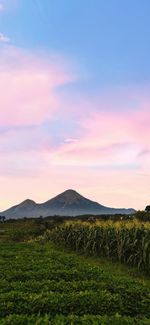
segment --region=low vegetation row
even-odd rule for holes
[[[57,316],[53,318],[48,314],[47,314],[43,316],[33,316],[15,315],[11,315],[3,319],[1,319],[1,325],[26,325],[24,324],[31,325],[84,325],[136,325],[149,325],[150,321],[147,319],[139,319],[128,317],[121,317],[121,316],[117,314],[114,316],[102,316],[96,315],[98,316],[88,315],[81,316],[73,315],[67,316],[61,315],[57,315]]]
[[[9,324],[13,325],[30,324],[45,324],[62,325],[81,324],[92,325],[104,324],[121,325],[132,324],[145,325],[149,324],[150,316],[150,298],[149,293],[150,289],[149,284],[141,280],[130,277],[128,275],[120,276],[105,269],[105,265],[102,267],[94,265],[72,253],[67,253],[55,248],[52,244],[24,243],[1,243],[0,258],[0,294],[1,298],[0,317],[0,324],[4,325]]]

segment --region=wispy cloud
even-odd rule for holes
[[[4,11],[4,4],[2,3],[0,3],[0,12]]]
[[[5,43],[6,43],[10,42],[10,38],[2,33],[0,33],[0,42]]]
[[[66,143],[73,143],[78,141],[78,139],[76,138],[67,138],[63,141]]]
[[[55,93],[57,88],[73,81],[74,77],[67,67],[61,62],[58,62],[58,58],[51,57],[50,55],[47,57],[37,54],[25,52],[18,49],[9,47],[1,52],[0,61],[0,104],[3,108],[0,121],[1,125],[30,125],[42,123],[44,120],[49,119],[54,115],[59,103],[59,98]],[[4,41],[4,36],[0,39]]]
[[[144,96],[137,90],[136,100],[138,104],[135,108],[130,99],[131,90],[127,89],[129,101],[121,100],[121,94],[118,102],[120,109],[116,108],[117,95],[112,97],[108,89],[107,94],[109,101],[96,94],[94,98],[89,94],[79,96],[70,90],[70,83],[74,82],[75,78],[71,68],[64,60],[59,60],[58,56],[45,55],[37,53],[29,52],[7,46],[0,50],[0,123],[1,130],[0,143],[0,182],[4,183],[2,201],[6,197],[14,202],[23,200],[27,195],[32,197],[37,201],[42,201],[69,187],[75,188],[85,195],[97,200],[102,203],[108,205],[141,207],[148,200],[150,167],[150,146],[149,142],[150,134],[150,115],[149,111],[150,103],[149,89],[144,92]],[[147,175],[147,183],[141,175]],[[121,107],[126,104],[126,110]],[[28,186],[32,181],[32,187]],[[16,185],[14,190],[14,180]],[[122,98],[126,97],[125,93]]]
[[[21,4],[22,4],[24,0],[23,1],[21,0],[1,0],[0,3],[0,11],[9,12],[15,11],[19,9]]]

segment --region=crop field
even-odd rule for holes
[[[150,275],[150,222],[144,223],[135,221],[127,222],[114,222],[110,221],[106,222],[102,222],[98,221],[91,224],[90,222],[69,222],[65,223],[60,227],[56,227],[51,233],[47,232],[46,235],[56,243],[58,243],[78,252],[83,252],[89,255],[95,255],[108,258],[115,262],[118,261],[125,264],[135,267],[139,269]]]
[[[0,324],[20,325],[33,324],[69,325],[80,324],[90,325],[91,324],[100,325],[111,324],[116,325],[127,324],[136,324],[143,325],[150,324],[150,283],[128,275],[115,273],[110,271],[103,266],[98,266],[79,256],[74,253],[64,252],[57,248],[52,244],[24,243],[9,243],[1,242],[0,257]]]
[[[14,240],[19,240],[20,238],[22,239],[30,237],[34,235],[38,235],[42,234],[42,230],[43,225],[38,224],[38,220],[31,220],[33,219],[27,220],[22,220],[24,219],[20,220],[17,220],[13,221],[9,220],[9,221],[2,223],[1,221],[0,226],[0,241],[6,241],[11,239]]]
[[[34,238],[44,233],[46,229],[51,229],[57,225],[63,222],[63,218],[53,217],[52,217],[48,219],[49,220],[43,218],[29,219],[26,218],[17,220],[11,220],[11,219],[4,222],[0,222],[0,242],[5,242],[9,240],[18,241],[25,241],[31,238]]]

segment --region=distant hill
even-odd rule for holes
[[[51,199],[45,202],[46,203],[39,204],[29,199],[26,200],[21,203],[6,210],[0,213],[0,214],[5,216],[7,218],[12,218],[35,217],[44,216],[42,217],[58,215],[63,216],[73,216],[89,214],[94,215],[128,214],[132,214],[136,211],[133,209],[118,209],[106,207],[98,203],[88,199],[84,197],[75,191],[73,190],[66,190],[66,191]]]

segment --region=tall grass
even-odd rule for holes
[[[95,255],[109,258],[113,261],[118,261],[122,263],[136,267],[150,275],[150,223],[141,223],[137,221],[125,222],[115,222],[110,221],[106,222],[102,221],[99,221],[94,223],[70,222],[56,228],[51,232],[47,232],[46,236],[52,240],[56,243],[68,247],[73,250],[79,252],[83,252],[89,255]]]

